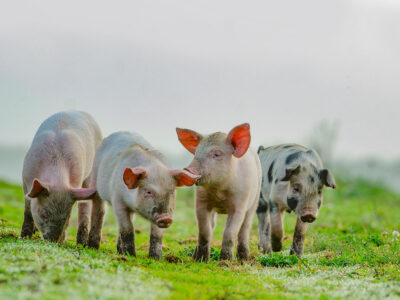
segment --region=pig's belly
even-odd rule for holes
[[[212,210],[217,212],[219,214],[227,214],[228,210],[227,204],[225,200],[219,200],[217,201],[213,200],[215,201],[210,201],[207,206],[208,206],[208,210]]]

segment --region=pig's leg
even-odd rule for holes
[[[270,211],[271,227],[271,236],[272,250],[275,252],[281,251],[282,247],[283,231],[284,231],[283,224],[283,212],[278,210],[274,208]]]
[[[77,244],[87,245],[89,233],[90,215],[92,203],[89,201],[79,201],[78,204],[78,227],[76,240]]]
[[[239,230],[244,220],[246,213],[244,209],[238,209],[233,213],[228,214],[228,216],[224,232],[223,237],[221,252],[220,259],[223,260],[228,260],[233,261],[233,256],[235,240],[238,235]]]
[[[134,228],[132,222],[132,213],[128,207],[121,201],[117,200],[118,201],[112,201],[113,205],[114,212],[117,220],[119,231],[118,241],[117,245],[117,249],[118,253],[123,254],[129,253],[132,256],[136,256],[134,240]]]
[[[205,261],[205,262],[209,260],[210,252],[210,247],[212,236],[212,222],[213,212],[207,210],[206,206],[197,205],[196,209],[196,213],[198,225],[199,233],[198,238],[198,242],[193,255],[193,259],[197,261]]]
[[[290,254],[295,254],[300,257],[302,256],[305,237],[306,232],[308,227],[308,223],[306,223],[302,222],[298,217],[297,219],[294,233],[292,246],[290,252]]]
[[[247,212],[244,220],[239,232],[238,237],[237,254],[237,258],[240,260],[247,260],[249,257],[249,239],[251,227],[254,216],[255,211],[255,207],[253,207]],[[254,204],[257,205],[257,203]]]
[[[268,254],[272,252],[271,243],[271,224],[269,208],[269,202],[264,200],[262,196],[260,195],[259,203],[258,206],[257,210],[259,234],[259,247],[262,248],[263,252]]]
[[[23,224],[21,230],[21,238],[27,237],[31,237],[34,233],[36,228],[34,222],[31,211],[30,199],[26,198],[25,199],[24,217]]]
[[[217,212],[213,211],[211,214],[211,222],[212,232],[214,231],[216,224],[217,220],[217,216],[218,216]]]
[[[164,231],[164,229],[159,228],[156,224],[151,224],[150,242],[149,255],[150,258],[159,259],[163,258],[162,257],[162,242]]]
[[[93,198],[92,201],[91,223],[91,227],[89,235],[88,244],[89,247],[96,249],[98,249],[100,245],[104,218],[105,212],[105,205],[103,200],[96,194]]]

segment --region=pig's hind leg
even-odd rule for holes
[[[259,199],[257,211],[259,235],[259,243],[258,247],[262,249],[263,253],[269,254],[272,253],[271,240],[271,224],[269,208],[269,201],[266,201],[260,194],[260,199]]]
[[[237,254],[237,258],[240,260],[247,260],[249,257],[249,240],[251,227],[255,211],[255,207],[254,210],[252,207],[246,214],[245,218],[241,227],[238,235]]]
[[[86,245],[87,245],[89,233],[90,215],[92,205],[91,201],[86,200],[84,201],[79,201],[78,204],[78,227],[76,240],[77,244]]]

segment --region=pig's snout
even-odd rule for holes
[[[307,212],[305,213],[300,217],[301,221],[308,223],[311,223],[315,221],[316,220],[316,216],[311,212]]]
[[[184,169],[184,170],[190,173],[195,175],[199,175],[197,171],[193,168],[189,167],[185,168]]]
[[[163,228],[168,228],[173,222],[173,221],[172,217],[168,214],[161,214],[157,219],[156,223],[158,227]]]

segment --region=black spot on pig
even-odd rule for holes
[[[276,213],[278,211],[278,207],[276,203],[274,203],[271,199],[269,202],[269,207],[270,213]]]
[[[261,196],[259,200],[259,202],[258,207],[256,212],[259,213],[265,213],[268,209],[268,203],[264,200],[262,196]]]
[[[270,166],[268,170],[268,181],[271,183],[273,179],[272,176],[273,169],[275,161],[273,161]]]
[[[296,206],[297,208],[298,200],[296,198],[292,197],[288,198],[287,201],[288,205],[291,210],[295,210]]]
[[[295,152],[291,154],[288,157],[287,155],[286,161],[285,161],[287,165],[299,158],[300,156],[303,152],[302,151],[299,151]]]

